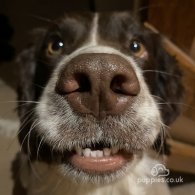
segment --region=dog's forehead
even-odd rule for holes
[[[67,13],[62,17],[58,19],[55,23],[61,30],[69,28],[73,29],[78,31],[80,27],[81,28],[87,28],[89,30],[90,27],[93,21],[95,14],[88,12],[84,13]]]
[[[99,16],[98,25],[101,33],[111,32],[110,33],[114,36],[115,34],[115,36],[125,30],[126,32],[134,29],[139,28],[139,27],[138,23],[137,23],[135,18],[130,14],[132,13],[126,12],[115,12],[111,13],[101,13],[97,15]]]
[[[72,35],[73,36],[76,34],[82,34],[83,38],[87,38],[90,34],[95,24],[96,28],[97,32],[96,32],[98,36],[100,41],[103,40],[108,40],[115,39],[120,40],[125,38],[127,38],[123,36],[126,34],[132,34],[140,29],[140,27],[133,16],[128,12],[102,12],[98,13],[82,13],[78,14],[70,13],[61,18],[58,24],[59,29],[63,31],[64,31],[64,35],[68,34],[68,33]]]
[[[69,13],[64,14],[64,16],[57,20],[59,26],[63,27],[63,25],[71,24],[72,23],[76,22],[80,23],[84,25],[89,24],[91,24],[96,16],[98,15],[99,20],[102,21],[98,24],[100,25],[104,25],[106,24],[111,27],[113,25],[114,25],[113,27],[117,25],[120,25],[125,22],[132,23],[136,22],[135,21],[135,19],[133,16],[130,12],[98,12],[92,13],[90,12],[72,13],[71,12]]]

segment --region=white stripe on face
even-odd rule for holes
[[[97,45],[97,40],[98,26],[98,21],[99,17],[97,13],[96,13],[93,20],[93,23],[90,35],[90,40],[89,38],[90,42],[89,40],[90,45],[95,46]]]

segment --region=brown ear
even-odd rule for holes
[[[156,74],[154,82],[154,85],[152,89],[152,93],[153,95],[159,97],[155,100],[158,102],[160,111],[161,111],[161,115],[163,120],[163,123],[168,126],[176,119],[181,112],[183,99],[184,97],[184,88],[182,84],[182,74],[178,66],[177,62],[174,58],[173,56],[169,55],[162,45],[160,36],[156,34],[154,34],[154,40],[153,38],[154,48],[153,55],[156,66]],[[153,144],[154,149],[165,154],[169,154],[169,149],[166,143],[166,139],[165,135],[160,134],[156,140],[154,146]]]
[[[184,89],[182,83],[182,75],[180,70],[175,59],[167,53],[163,47],[162,46],[161,42],[158,42],[160,43],[156,45],[156,54],[155,59],[158,67],[157,70],[158,70],[156,78],[156,86],[154,90],[154,95],[155,95],[161,98],[159,100],[161,113],[165,124],[170,125],[176,118],[180,113],[181,111],[181,103],[183,100],[184,93]]]
[[[150,51],[150,59],[153,66],[153,71],[154,73],[152,77],[152,82],[149,83],[151,89],[152,95],[154,95],[158,104],[159,105],[164,124],[169,125],[174,121],[181,111],[181,103],[183,99],[184,93],[184,89],[182,83],[182,75],[177,63],[174,57],[168,54],[164,48],[161,40],[162,40],[160,35],[152,32],[148,30],[145,36],[145,41],[147,46]]]
[[[150,32],[151,39],[153,43],[153,54],[157,68],[158,72],[156,78],[156,85],[154,89],[153,90],[153,94],[161,98],[161,99],[158,100],[161,105],[160,107],[162,112],[162,116],[166,125],[170,125],[176,118],[180,113],[181,111],[181,104],[184,98],[184,94],[185,92],[184,88],[182,84],[182,74],[174,57],[169,54],[165,49],[163,44],[162,43],[162,37],[160,36],[158,31],[152,26],[149,23],[145,22],[144,25]]]
[[[17,63],[19,68],[18,73],[18,83],[17,87],[18,103],[18,112],[21,123],[20,129],[18,135],[19,141],[22,145],[23,151],[27,152],[27,143],[26,134],[27,136],[29,129],[30,131],[31,123],[30,118],[32,119],[34,114],[33,109],[34,111],[35,102],[34,104],[36,92],[35,75],[36,70],[38,66],[38,61],[36,55],[36,53],[42,43],[41,40],[43,40],[43,36],[45,31],[39,31],[39,33],[34,34],[36,38],[31,38],[31,42],[33,42],[30,46],[20,53],[20,54],[17,59]]]
[[[25,115],[25,111],[28,110],[28,104],[24,105],[23,104],[28,101],[33,101],[34,94],[33,83],[34,74],[36,66],[35,57],[35,47],[30,47],[22,52],[19,56],[17,60],[17,62],[19,65],[18,85],[17,91],[19,104],[19,106],[18,113],[19,111],[19,117],[21,117]]]
[[[16,61],[19,67],[18,76],[18,92],[17,90],[19,105],[19,116],[22,117],[22,115],[25,115],[25,110],[28,110],[28,104],[25,105],[24,104],[24,101],[33,101],[35,94],[33,83],[35,73],[37,65],[37,61],[36,52],[39,49],[46,31],[45,29],[36,29],[31,32],[31,45],[21,52]],[[25,106],[22,106],[20,105],[24,105]]]

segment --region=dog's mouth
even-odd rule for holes
[[[128,162],[132,160],[133,155],[130,152],[129,154],[122,151],[117,151],[117,149],[111,148],[113,149],[107,148],[102,149],[104,150],[93,150],[89,148],[84,148],[86,149],[78,149],[79,151],[71,157],[70,161],[73,166],[80,169],[90,173],[97,173],[112,172],[118,170],[122,167]]]
[[[124,149],[118,149],[120,148],[116,146],[110,147],[112,146],[100,143],[96,143],[98,144],[94,144],[91,146],[82,147],[78,147],[72,151],[71,150],[71,154],[68,157],[68,161],[72,166],[78,170],[80,170],[86,172],[90,174],[102,174],[114,172],[120,169],[133,160],[133,153],[125,151]]]

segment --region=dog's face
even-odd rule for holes
[[[152,146],[163,128],[163,124],[167,125],[174,120],[179,111],[178,107],[171,103],[179,100],[181,96],[179,74],[173,60],[163,49],[160,43],[158,35],[154,34],[140,25],[127,13],[107,13],[95,14],[86,13],[80,15],[68,14],[60,20],[54,23],[52,27],[42,32],[35,45],[24,52],[20,57],[21,65],[21,81],[19,87],[19,101],[36,101],[20,106],[19,112],[22,123],[19,138],[25,152],[30,156],[31,160],[38,160],[56,164],[62,173],[80,182],[87,181],[95,183],[111,182],[131,171],[137,164],[142,157],[143,152]]]

